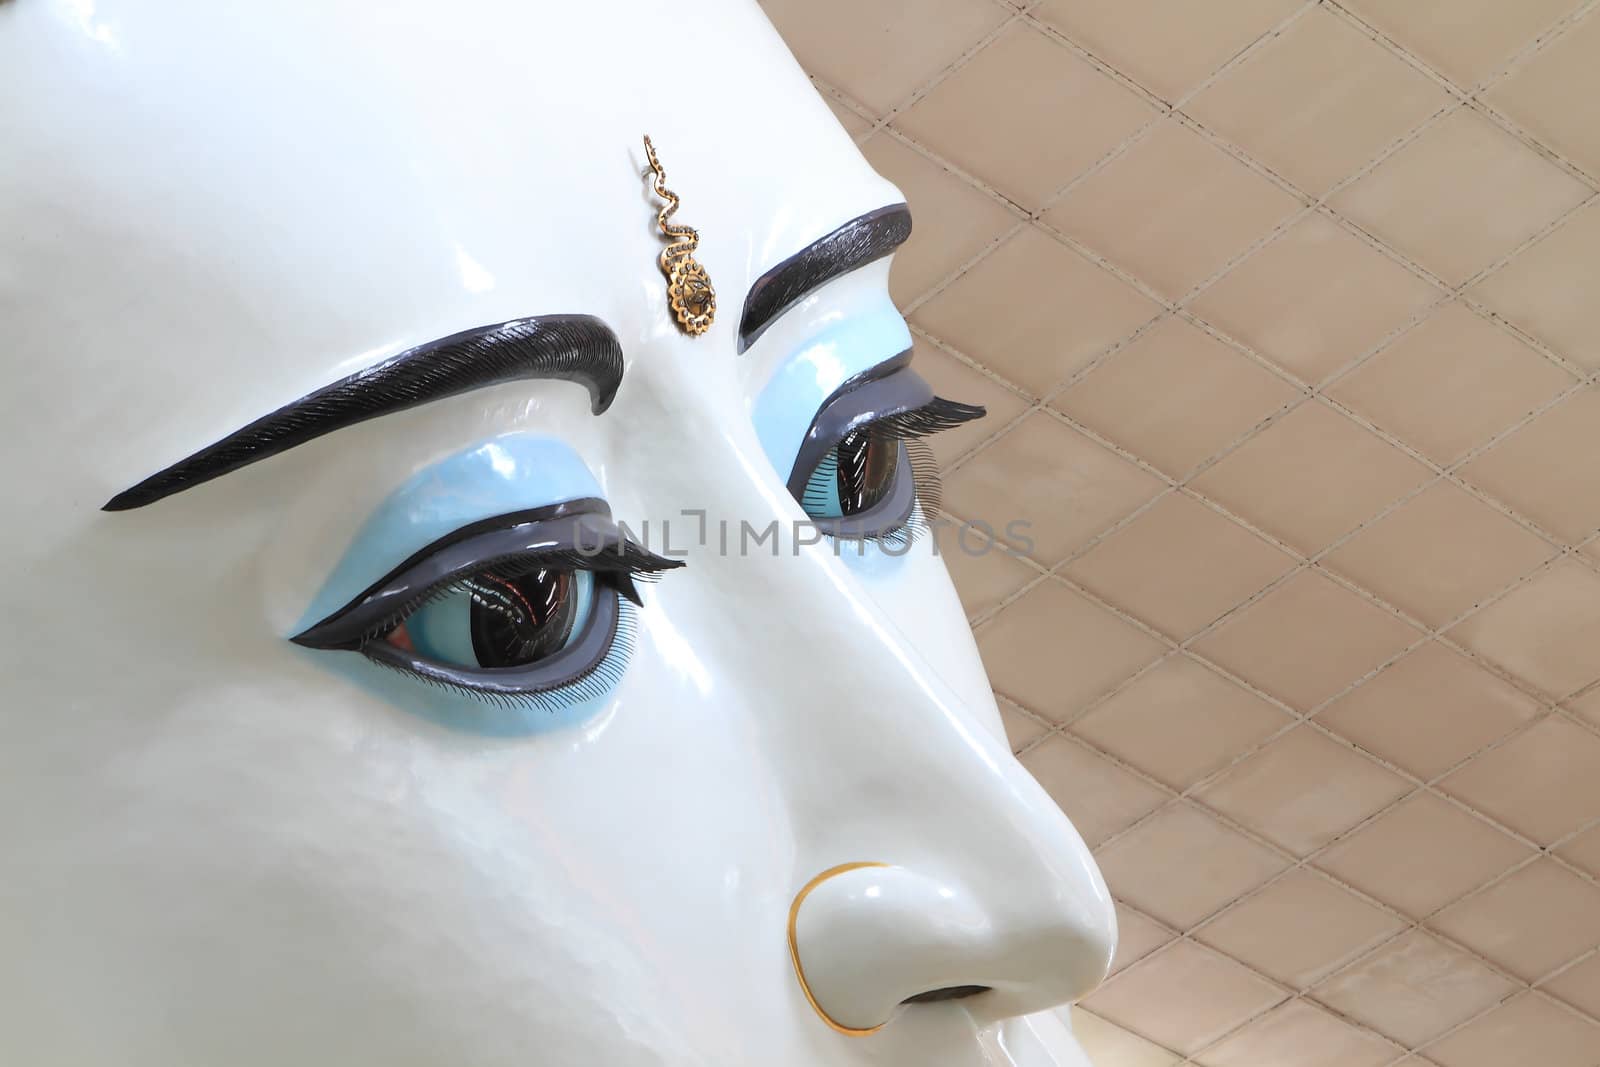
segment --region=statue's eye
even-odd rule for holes
[[[900,360],[841,387],[823,404],[806,435],[788,483],[791,492],[822,532],[836,538],[908,545],[920,527],[937,516],[939,495],[938,469],[924,438],[982,416],[985,409],[936,397],[925,381]]]
[[[639,602],[634,582],[683,564],[659,557],[627,539],[611,521],[601,501],[579,501],[478,522],[428,545],[344,607],[292,639],[306,647],[355,652],[379,664],[493,701],[552,706],[601,691],[620,675],[631,630],[631,603]]]
[[[587,624],[595,596],[595,576],[590,572],[539,566],[522,575],[482,572],[457,581],[378,638],[433,661],[465,667],[497,669],[533,665],[560,653]]]
[[[868,511],[882,501],[891,491],[904,446],[899,440],[877,437],[863,429],[849,432],[819,463],[810,476],[801,501],[808,514],[815,519],[854,516]]]

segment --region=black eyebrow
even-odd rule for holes
[[[767,271],[753,284],[746,298],[740,324],[738,349],[741,354],[788,309],[823,283],[888,255],[909,238],[913,223],[908,206],[903,203],[880,208],[855,218]]]
[[[590,391],[593,414],[601,414],[613,400],[623,374],[623,356],[617,336],[599,319],[585,315],[553,315],[518,319],[466,330],[414,347],[311,393],[263,417],[114,496],[102,510],[120,511],[138,508],[305,443],[343,427],[469,391],[516,380],[551,379],[578,382]]]

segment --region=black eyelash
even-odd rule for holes
[[[913,475],[918,503],[913,515],[930,524],[942,514],[942,481],[940,467],[931,447],[925,440],[911,439],[903,442]]]
[[[879,544],[896,552],[904,552],[929,530],[942,513],[942,481],[937,460],[925,438],[986,416],[985,407],[936,397],[918,408],[882,417],[859,428],[876,440],[899,443],[906,453],[916,492],[916,503],[905,521],[894,527],[859,536],[830,535],[836,539]],[[803,495],[802,506],[809,510],[819,510],[827,498],[814,496],[812,486],[818,473],[826,472],[826,480],[837,476],[838,452],[836,447],[828,452],[815,470]]]
[[[838,470],[838,450],[836,446],[827,452],[814,469],[802,494],[801,505],[808,514],[828,506],[829,496],[826,487],[836,479]]]
[[[439,689],[457,693],[503,709],[531,709],[551,713],[609,692],[621,680],[636,644],[637,632],[636,608],[624,600],[620,602],[611,644],[605,655],[586,672],[556,689],[511,693],[484,690],[445,679],[417,673],[401,664],[375,657],[368,657],[368,661]]]
[[[876,437],[902,440],[927,437],[983,417],[987,414],[986,408],[936,396],[927,403],[917,408],[879,418],[862,429]]]
[[[483,561],[470,572],[447,577],[387,613],[363,630],[356,648],[381,638],[424,607],[465,590],[464,584],[468,579],[486,574],[508,580],[515,580],[542,569],[556,569],[592,572],[597,584],[608,585],[627,600],[639,605],[640,599],[635,582],[654,582],[666,571],[684,566],[684,561],[662,558],[626,539],[597,552],[580,552],[574,549],[555,549],[534,553],[520,553]]]
[[[942,481],[940,469],[931,447],[925,440],[914,438],[902,439],[901,445],[906,451],[916,491],[916,503],[904,522],[899,525],[856,539],[863,542],[869,541],[897,553],[902,553],[914,545],[918,539],[931,531],[934,523],[942,513]]]

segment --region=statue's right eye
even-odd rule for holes
[[[531,666],[562,652],[588,622],[596,594],[595,574],[582,570],[536,565],[526,573],[486,570],[463,578],[428,601],[377,639],[435,661],[468,668],[500,669]],[[615,593],[603,587],[602,593]]]
[[[333,651],[349,651],[427,681],[497,702],[545,703],[587,696],[619,675],[631,627],[630,610],[639,597],[633,582],[683,564],[654,555],[623,536],[606,514],[560,505],[473,524],[428,546],[352,601],[292,640],[304,646]]]

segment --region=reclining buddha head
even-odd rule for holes
[[[1116,934],[1106,887],[1071,824],[1011,755],[964,616],[929,532],[941,519],[927,441],[982,412],[925,384],[885,282],[912,220],[900,194],[865,163],[752,2],[575,4],[334,0],[242,7],[187,0],[9,0],[0,4],[0,411],[10,489],[1,535],[9,626],[0,659],[0,1062],[40,1065],[861,1065],[1082,1064],[1055,1009],[1102,979]]]

